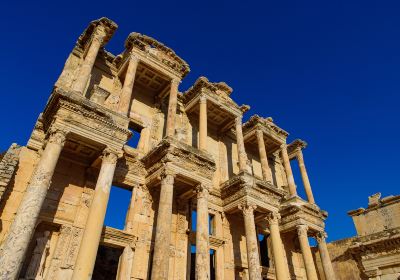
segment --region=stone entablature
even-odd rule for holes
[[[278,212],[280,207],[280,203],[287,193],[264,181],[258,179],[247,173],[243,172],[224,183],[221,187],[221,196],[223,200],[225,212],[229,213],[238,211],[238,205],[245,202],[252,203],[257,206],[258,210],[262,212]]]
[[[128,120],[123,116],[115,112],[97,104],[79,95],[72,92],[66,92],[61,89],[55,88],[43,114],[42,119],[44,131],[59,129],[68,133],[94,141],[98,145],[112,149],[116,151],[120,151],[127,140],[131,136],[131,132],[127,129],[128,125]]]
[[[243,130],[245,141],[256,133],[256,130],[261,130],[265,136],[266,139],[271,139],[271,142],[276,142],[275,146],[271,147],[271,149],[268,149],[268,152],[273,152],[283,144],[286,143],[286,138],[290,135],[286,131],[282,129],[273,122],[272,118],[263,118],[257,115],[253,115],[243,126]]]
[[[159,65],[160,67],[165,68],[168,72],[172,72],[173,75],[182,79],[190,72],[190,68],[186,61],[181,58],[171,49],[155,39],[145,35],[138,33],[132,32],[128,37],[125,42],[125,47],[127,51],[121,55],[116,57],[115,61],[114,61],[117,68],[121,68],[121,65],[124,64],[128,56],[129,52],[131,52],[138,56],[150,61],[155,64]]]
[[[151,186],[153,181],[158,181],[161,173],[166,169],[173,173],[182,177],[182,180],[186,181],[194,186],[200,184],[211,185],[212,176],[215,171],[215,162],[209,155],[181,142],[175,140],[171,138],[165,138],[163,141],[142,159],[149,175],[146,179],[146,184]]]
[[[298,197],[292,197],[282,203],[280,213],[282,218],[281,223],[281,231],[289,231],[294,229],[300,225],[307,225],[313,234],[324,231],[325,226],[324,221],[327,217],[327,212],[323,210],[319,209],[319,207],[314,204],[311,204]]]

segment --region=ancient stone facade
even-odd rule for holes
[[[201,76],[187,92],[179,92],[179,83],[190,71],[188,64],[165,45],[148,36],[132,32],[126,40],[125,49],[120,55],[113,55],[104,48],[118,26],[106,18],[92,21],[79,38],[26,145],[22,147],[12,146],[0,162],[0,212],[1,216],[0,249],[0,279],[110,279],[240,279],[307,279],[316,280],[318,274],[308,241],[311,236],[317,239],[322,259],[322,271],[327,279],[335,279],[325,240],[325,220],[328,214],[318,207],[313,196],[303,157],[304,141],[286,142],[288,133],[276,125],[272,119],[255,115],[243,124],[243,116],[250,108],[246,105],[239,106],[231,97],[232,89],[224,82],[214,83]],[[119,229],[103,226],[112,185],[131,190],[131,203],[126,215],[125,228]],[[291,166],[293,160],[298,162],[307,198],[298,197]],[[136,146],[127,144],[132,135],[141,135]]]
[[[381,199],[381,194],[378,193],[369,197],[369,203],[367,209],[361,208],[347,212],[353,219],[357,232],[357,236],[350,238],[333,242],[328,245],[328,250],[331,256],[334,270],[338,279],[343,280],[354,279],[389,280],[395,280],[400,279],[400,196],[389,196]],[[315,253],[317,266],[320,266],[320,257]],[[319,278],[326,279],[322,273]]]

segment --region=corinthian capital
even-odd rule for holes
[[[105,38],[107,35],[105,27],[102,25],[100,25],[96,27],[92,35],[92,40],[94,41],[98,41],[102,46],[105,42]]]
[[[279,223],[280,218],[281,218],[279,213],[277,212],[271,212],[267,214],[266,218],[270,226],[271,225],[278,225]]]
[[[308,234],[308,226],[306,225],[298,225],[297,227],[297,231],[299,236],[306,236],[307,238]]]
[[[317,242],[320,243],[325,242],[326,238],[327,238],[327,234],[324,232],[318,232],[316,235]]]
[[[66,132],[61,130],[57,130],[59,129],[52,131],[49,134],[48,143],[57,144],[62,146],[65,144],[66,136]]]
[[[206,186],[202,184],[199,184],[195,189],[195,194],[196,192],[197,196],[198,199],[203,198],[207,198],[209,193],[209,188]]]
[[[244,216],[252,216],[254,215],[254,211],[257,207],[257,206],[251,203],[245,202],[240,204],[239,203],[238,207],[243,213]]]
[[[117,161],[119,156],[118,153],[109,149],[105,149],[103,152],[102,160],[104,163],[115,164],[116,164]]]

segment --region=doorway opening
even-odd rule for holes
[[[103,280],[116,279],[117,277],[120,258],[124,250],[121,248],[110,247],[105,245],[100,245],[98,250],[92,277],[92,280]]]

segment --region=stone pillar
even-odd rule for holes
[[[272,173],[270,168],[268,162],[267,154],[264,140],[263,133],[261,130],[257,130],[256,133],[258,145],[259,153],[261,164],[262,169],[263,179],[270,182],[272,181]]]
[[[296,157],[298,162],[301,175],[307,198],[310,203],[315,204],[315,202],[312,191],[310,183],[306,169],[304,162],[304,159],[301,148],[298,148],[296,152]]]
[[[153,260],[152,271],[151,279],[163,280],[167,280],[169,275],[170,244],[171,234],[172,211],[173,197],[174,179],[174,175],[167,173],[163,175],[161,183],[160,195],[157,216],[156,229]]]
[[[118,111],[123,114],[125,115],[129,115],[130,108],[133,88],[136,74],[136,70],[139,62],[138,58],[132,54],[130,54],[128,63],[128,67],[126,73],[124,82],[119,103]]]
[[[318,279],[313,259],[311,251],[308,240],[308,233],[307,235],[308,227],[305,225],[298,225],[297,228],[298,236],[301,249],[303,257],[305,267],[308,280],[318,280]]]
[[[118,157],[116,153],[105,150],[104,153],[100,170],[98,177],[92,202],[90,208],[85,228],[81,242],[72,278],[74,280],[91,279],[94,267],[99,244],[103,228],[104,221],[112,183]]]
[[[3,243],[0,250],[0,279],[9,280],[17,279],[24,260],[27,249],[36,226],[37,221],[51,182],[52,177],[61,152],[65,142],[65,133],[61,131],[57,131],[51,134],[33,174],[30,180],[16,214],[14,220],[11,225],[6,238]]]
[[[240,171],[247,171],[247,159],[248,161],[247,155],[245,151],[244,141],[242,129],[242,118],[240,115],[238,118],[237,116],[235,120],[236,128],[237,146],[239,163],[239,167]]]
[[[284,165],[285,171],[287,178],[289,190],[289,193],[293,196],[297,196],[297,193],[293,175],[292,169],[291,169],[289,157],[287,151],[287,145],[285,144],[284,143],[281,147],[281,152]]]
[[[73,90],[74,90],[84,95],[84,91],[90,78],[93,67],[98,53],[104,41],[106,34],[105,27],[101,25],[98,25],[93,33],[91,43],[84,59],[81,66],[79,73],[73,86]]]
[[[150,127],[143,127],[140,133],[140,137],[137,148],[140,152],[145,153],[147,153],[149,149],[149,145],[150,139],[151,130]]]
[[[177,105],[177,98],[179,81],[175,79],[171,80],[171,85],[169,99],[168,112],[166,126],[166,136],[173,137],[174,137],[175,133],[175,124]]]
[[[289,276],[289,270],[285,258],[283,245],[280,234],[279,223],[279,213],[270,213],[267,218],[269,223],[271,240],[272,246],[273,256],[275,267],[275,274],[277,280],[286,280],[290,279]]]
[[[255,224],[254,217],[254,211],[257,207],[254,205],[250,205],[246,203],[242,203],[244,204],[239,205],[239,209],[242,210],[244,219],[245,231],[246,239],[247,255],[249,276],[249,280],[261,280],[261,274],[259,254],[257,237]]]
[[[199,102],[200,109],[199,118],[199,149],[205,151],[207,150],[207,100],[205,96],[201,96]]]
[[[322,232],[319,232],[316,237],[321,258],[323,268],[326,280],[335,280],[336,278],[334,272],[329,254],[329,252],[327,248],[326,239],[326,233]]]
[[[196,236],[196,263],[195,270],[196,280],[208,280],[210,276],[210,260],[209,237],[209,224],[208,201],[208,189],[201,185],[196,188],[197,196],[197,213]]]

